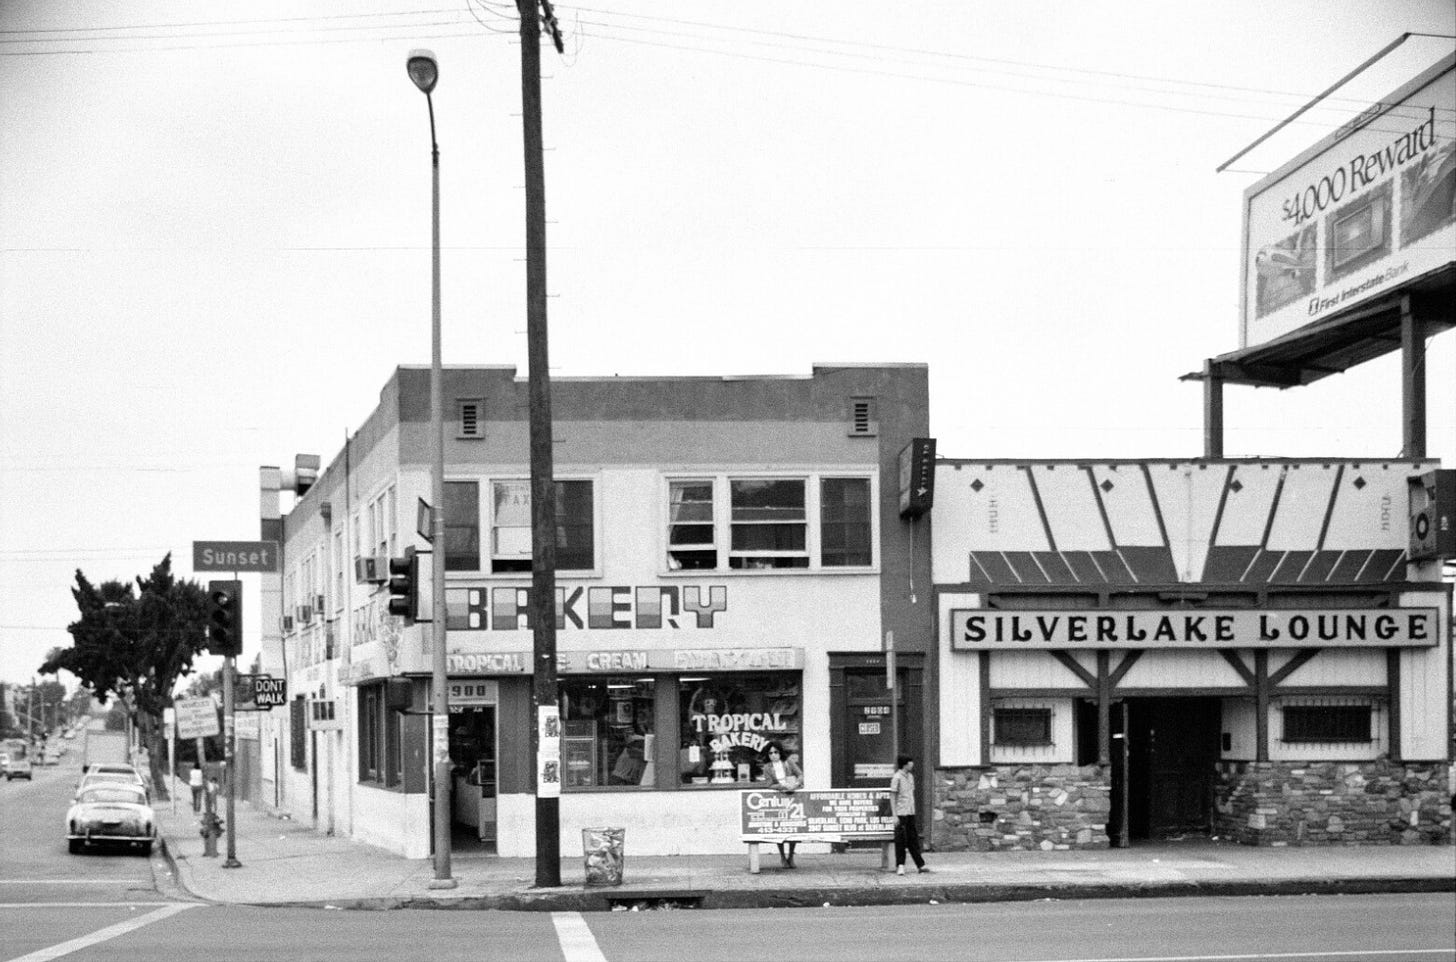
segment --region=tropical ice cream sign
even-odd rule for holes
[[[1454,56],[1439,64],[1290,163],[1253,186],[1245,194],[1245,259],[1241,347],[1260,344],[1359,304],[1456,260],[1456,60]]]

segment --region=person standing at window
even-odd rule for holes
[[[902,754],[897,756],[896,769],[890,781],[893,813],[897,820],[895,832],[896,871],[900,876],[905,874],[905,857],[907,848],[920,873],[931,871],[925,864],[920,848],[915,803],[914,761],[910,756]]]
[[[776,742],[770,742],[767,751],[768,758],[763,767],[763,777],[772,789],[789,795],[802,788],[804,783],[803,772],[797,761],[797,754],[784,756],[782,746]],[[787,842],[778,842],[778,848],[782,865],[787,868],[795,868],[794,857],[797,842],[792,840]]]

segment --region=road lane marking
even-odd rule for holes
[[[175,900],[165,900],[160,898],[156,900],[145,902],[126,901],[110,902],[39,902],[17,903],[0,903],[0,910],[7,909],[68,908],[149,907],[153,907],[170,903]]]
[[[57,879],[35,879],[31,880],[23,879],[8,879],[0,880],[0,885],[110,885],[133,884],[139,883],[150,884],[151,879],[135,878],[137,879],[81,879],[77,880]]]
[[[167,905],[145,915],[109,926],[87,935],[16,958],[11,962],[45,962],[118,937],[196,906],[191,903]]]
[[[552,919],[564,957],[566,962],[606,962],[605,957],[581,914],[576,912],[552,912]]]
[[[1039,960],[1024,960],[1024,962],[1264,962],[1268,960],[1330,959],[1345,958],[1366,959],[1385,956],[1408,956],[1439,955],[1450,957],[1452,950],[1448,948],[1434,949],[1346,950],[1313,951],[1282,953],[1259,953],[1185,956],[1131,956],[1066,958]]]

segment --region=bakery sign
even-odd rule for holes
[[[959,609],[950,612],[951,647],[956,650],[1269,648],[1308,647],[1434,647],[1438,642],[1439,621],[1437,608],[1394,608],[1390,609],[1322,609],[1254,610],[1241,609],[1076,611]]]

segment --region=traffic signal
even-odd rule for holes
[[[207,648],[212,655],[237,656],[242,655],[242,583],[238,581],[210,581],[207,596]]]
[[[389,571],[388,588],[389,593],[388,614],[405,617],[406,623],[412,623],[417,619],[418,610],[419,557],[414,547],[406,547],[404,557],[390,558],[388,564]]]

